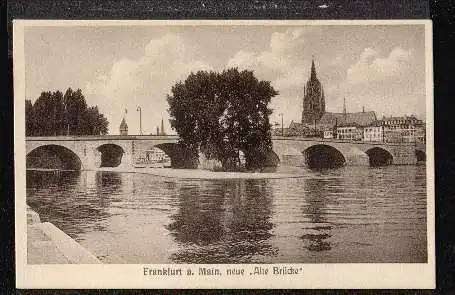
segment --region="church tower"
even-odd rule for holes
[[[325,112],[325,102],[324,91],[321,83],[318,79],[316,73],[315,65],[313,58],[312,63],[310,77],[306,84],[304,87],[303,110],[302,115],[302,123],[307,124],[313,124],[319,121],[322,116]]]
[[[123,118],[120,125],[120,135],[125,136],[123,135],[128,135],[128,125],[126,124],[125,117],[123,117]]]

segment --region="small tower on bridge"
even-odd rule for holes
[[[123,117],[123,118],[120,125],[120,135],[123,136],[128,135],[128,126],[125,120],[125,117]]]

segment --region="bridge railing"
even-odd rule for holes
[[[78,135],[80,136],[37,136],[29,137],[31,136],[26,137],[26,141],[81,141],[102,140],[148,140],[146,139],[153,140],[178,140],[179,137],[176,135],[82,135],[84,136]]]
[[[276,140],[299,141],[315,141],[319,142],[338,143],[360,144],[383,145],[399,146],[406,145],[416,146],[420,144],[416,142],[387,142],[373,141],[351,140],[344,140],[328,138],[314,137],[292,136],[272,136],[272,140]]]
[[[40,136],[26,137],[26,141],[85,141],[108,140],[174,140],[176,141],[180,138],[176,135],[106,135],[87,135],[85,136]],[[336,143],[363,144],[378,145],[401,146],[405,145],[407,146],[412,145],[420,148],[425,147],[425,143],[411,142],[385,142],[365,141],[343,140],[317,137],[289,136],[272,136],[272,140],[301,141],[312,141],[332,143]]]

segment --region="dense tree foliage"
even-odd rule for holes
[[[51,92],[49,91],[41,93],[33,105],[30,100],[26,100],[25,106],[26,124],[26,136],[47,136],[70,135],[103,135],[108,133],[108,121],[99,111],[97,107],[87,107],[86,101],[80,89],[73,91],[70,87],[64,94],[59,91]]]
[[[190,74],[184,82],[180,82],[172,87],[171,94],[167,98],[170,107],[171,125],[177,132],[183,145],[195,154],[199,151],[203,152],[207,157],[219,160],[222,164],[224,169],[229,170],[235,169],[238,164],[239,150],[245,154],[247,168],[261,167],[267,153],[272,147],[269,115],[273,112],[268,107],[272,97],[278,94],[268,81],[260,81],[254,76],[253,72],[248,70],[240,71],[236,68],[226,70],[221,73],[202,71]]]

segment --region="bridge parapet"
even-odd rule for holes
[[[395,146],[412,146],[425,147],[425,143],[407,142],[391,142],[367,141],[360,141],[344,140],[334,139],[315,137],[299,137],[273,136],[271,140],[276,141],[282,140],[285,141],[305,141],[309,142],[330,143],[350,144],[353,145],[374,145]]]
[[[176,135],[118,135],[92,135],[88,136],[40,136],[26,137],[26,141],[57,141],[55,142],[64,141],[99,141],[116,140],[120,141],[137,140],[171,140],[176,141],[180,138]]]

